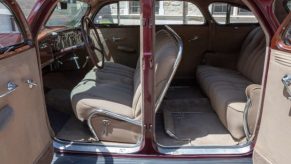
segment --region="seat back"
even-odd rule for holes
[[[173,31],[170,27],[166,26],[166,29],[163,29],[157,32],[156,35],[155,49],[154,60],[155,81],[154,85],[155,89],[155,109],[158,109],[163,98],[170,84],[179,64],[181,60],[182,52],[182,42],[178,35]],[[139,62],[135,71],[134,78],[134,95],[132,107],[133,107],[135,114],[134,112],[136,118],[140,118],[141,114],[142,96],[142,90],[140,76],[141,72],[140,67],[141,64]]]
[[[240,72],[246,77],[253,82],[257,84],[261,84],[262,77],[263,73],[265,54],[266,48],[266,41],[265,36],[261,28],[257,27],[249,33],[244,42],[242,46],[238,63],[237,67],[239,72]]]

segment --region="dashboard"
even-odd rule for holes
[[[42,68],[50,64],[55,61],[55,60],[60,58],[67,54],[84,47],[84,43],[81,34],[81,30],[78,28],[72,28],[68,29],[46,29],[42,31],[39,38],[40,56]]]

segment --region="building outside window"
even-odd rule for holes
[[[140,3],[137,1],[133,1],[129,2],[129,14],[140,14]]]
[[[212,10],[212,14],[217,15],[223,15],[227,13],[227,5],[222,3],[215,3],[217,4],[213,4],[212,7],[211,12]]]

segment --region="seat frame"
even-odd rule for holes
[[[155,110],[156,112],[159,108],[163,100],[175,74],[181,61],[182,57],[183,47],[183,43],[181,37],[172,29],[169,26],[165,25],[165,30],[167,30],[177,42],[178,46],[178,52],[176,60],[173,66],[173,70],[165,86],[162,90],[161,94],[158,98],[155,104]],[[141,129],[141,133],[142,131],[142,125],[143,125],[142,121],[141,121],[134,119],[118,114],[111,112],[107,110],[101,109],[97,108],[99,109],[97,109],[89,115],[87,122],[88,125],[90,130],[94,136],[96,140],[97,141],[101,141],[94,129],[92,124],[92,120],[93,116],[98,115],[111,119],[123,121],[128,123],[134,126],[139,126]],[[138,145],[141,141],[141,136],[137,142]],[[139,60],[138,63],[140,63]],[[142,91],[143,93],[143,88]]]

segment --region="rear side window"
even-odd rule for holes
[[[276,16],[278,21],[280,22],[278,23],[282,23],[285,18],[291,10],[291,0],[275,0],[273,6],[274,12]]]
[[[4,53],[1,51],[6,48],[7,47],[15,45],[23,42],[23,37],[20,31],[19,27],[13,14],[9,9],[9,8],[2,3],[0,2],[0,42],[0,46],[1,52],[0,53]]]
[[[258,22],[256,18],[252,13],[252,12],[246,9],[238,7],[225,3],[212,3],[209,7],[209,11],[215,21],[219,24],[227,24],[246,23],[258,23]]]
[[[185,24],[204,24],[205,20],[201,12],[197,6],[192,3],[188,2],[178,1],[156,1],[155,8],[156,24],[176,24],[180,25]],[[140,25],[140,3],[137,1],[119,1],[121,2],[109,4],[103,7],[97,14],[94,20],[95,24],[106,24],[129,25]]]

